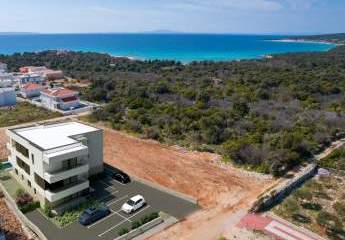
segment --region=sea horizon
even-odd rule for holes
[[[47,50],[61,50],[104,53],[114,56],[127,57],[142,60],[174,60],[186,63],[194,61],[226,61],[252,59],[258,59],[270,55],[287,53],[310,52],[318,52],[327,51],[335,47],[335,44],[319,42],[285,41],[290,37],[294,37],[297,35],[276,35],[254,34],[188,33],[148,33],[144,32],[142,33],[38,33],[0,34],[0,54],[9,54],[29,52],[35,52]]]

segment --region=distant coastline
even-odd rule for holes
[[[276,39],[270,40],[268,41],[276,42],[293,43],[302,43],[311,44],[313,43],[318,44],[322,44],[338,46],[342,45],[344,44],[340,44],[328,41],[316,40],[307,40],[302,38],[300,39],[284,38],[286,39]]]
[[[125,58],[131,60],[173,60],[188,63],[195,61],[233,61],[266,58],[276,54],[307,52],[321,52],[328,51],[337,45],[329,44],[316,44],[315,42],[299,41],[292,41],[295,36],[242,35],[216,34],[204,34],[200,35],[194,34],[44,34],[22,35],[8,35],[4,36],[0,35],[0,54],[10,55],[15,53],[34,52],[58,49],[68,51],[74,51],[104,53],[119,59]],[[292,42],[302,43],[297,44]],[[277,41],[281,42],[279,45]]]

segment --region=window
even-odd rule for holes
[[[30,166],[27,164],[22,160],[18,157],[16,157],[17,165],[21,168],[29,175],[30,175]]]
[[[15,172],[17,176],[18,174],[18,169],[15,169]]]
[[[28,158],[29,157],[29,153],[28,149],[23,146],[20,144],[16,142],[15,141],[15,146],[16,150],[26,157]]]
[[[34,155],[32,153],[31,156],[32,164],[34,164]]]
[[[29,187],[31,187],[31,182],[28,180],[27,182]]]
[[[35,187],[34,190],[34,194],[37,194],[37,191]]]
[[[46,185],[45,180],[35,173],[34,176],[36,184],[42,188],[42,189],[46,189]]]
[[[22,173],[21,175],[21,179],[24,180],[24,177]]]
[[[68,170],[74,168],[78,166],[78,160],[75,156],[75,158],[68,159],[62,162],[62,167],[64,170]]]

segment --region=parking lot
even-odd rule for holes
[[[111,212],[108,216],[88,226],[83,226],[76,222],[69,226],[61,230],[48,220],[44,218],[41,214],[36,211],[27,215],[46,235],[50,239],[89,239],[112,240],[116,238],[121,229],[126,228],[130,230],[133,222],[139,221],[144,217],[156,212],[164,212],[178,219],[182,219],[189,214],[198,209],[198,206],[188,201],[165,192],[138,181],[133,180],[128,184],[122,184],[113,179],[108,174],[103,178],[91,183],[91,187],[95,190],[94,195],[98,200],[108,206]],[[132,197],[139,194],[145,198],[147,204],[140,209],[133,213],[127,214],[121,211],[121,206]]]

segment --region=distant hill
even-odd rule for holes
[[[0,32],[0,35],[27,35],[38,34],[40,33],[28,32]]]

